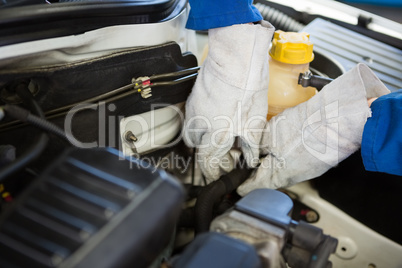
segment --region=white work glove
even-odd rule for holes
[[[219,28],[209,29],[209,52],[186,104],[186,114],[183,137],[187,146],[198,148],[199,165],[206,178],[210,180],[218,179],[225,172],[230,171],[233,167],[233,161],[228,153],[233,145],[236,136],[240,137],[242,151],[249,166],[254,166],[258,165],[259,145],[266,120],[267,110],[268,68],[268,50],[275,28],[267,22],[262,21],[258,24],[242,24]]]
[[[277,188],[290,186],[299,182],[318,177],[342,161],[360,148],[364,126],[367,118],[371,116],[371,111],[367,103],[367,99],[381,96],[390,92],[368,67],[363,64],[358,64],[355,68],[334,80],[308,101],[286,110],[268,121],[263,135],[261,155],[266,155],[257,171],[244,183],[237,190],[240,195],[244,195],[257,188]]]

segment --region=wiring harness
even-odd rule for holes
[[[155,88],[165,86],[173,86],[196,78],[201,67],[197,66],[197,67],[190,68],[179,71],[135,78],[132,79],[131,83],[103,94],[58,108],[48,111],[47,110],[44,114],[47,120],[66,115],[70,109],[78,105],[82,105],[81,109],[89,109],[98,104],[95,103],[102,101],[106,103],[110,103],[135,94],[140,94],[143,99],[152,97],[152,89]],[[11,122],[5,123],[0,126],[0,130],[4,130],[22,125],[20,121],[13,121]],[[0,121],[2,117],[0,110]],[[164,79],[164,81],[159,81]]]

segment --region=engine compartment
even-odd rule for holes
[[[398,176],[364,171],[360,154],[355,154],[320,177],[279,191],[267,190],[240,197],[235,190],[250,174],[235,147],[232,154],[239,159],[239,167],[213,183],[208,183],[197,166],[196,151],[185,146],[181,139],[181,123],[184,118],[183,107],[194,83],[208,36],[201,32],[195,33],[184,29],[188,8],[184,0],[153,3],[114,2],[115,12],[110,23],[104,20],[103,4],[86,4],[82,11],[77,3],[58,3],[60,10],[46,11],[55,21],[52,28],[61,30],[56,33],[42,32],[39,20],[35,37],[29,37],[29,29],[23,29],[29,19],[23,12],[27,7],[10,6],[0,10],[0,14],[15,9],[0,20],[0,24],[16,26],[3,33],[15,39],[2,38],[0,44],[0,89],[1,105],[20,105],[40,119],[36,126],[29,118],[23,123],[6,115],[0,122],[0,165],[2,202],[0,221],[0,262],[2,267],[220,267],[286,267],[285,261],[290,267],[327,267],[328,258],[335,267],[399,267],[402,263],[400,255],[402,240],[399,224],[402,219],[393,206],[402,202],[397,190],[402,186]],[[402,88],[402,37],[397,37],[402,26],[365,12],[353,24],[312,11],[300,10],[299,4],[259,0],[254,2],[265,18],[277,28],[286,31],[308,31],[314,44],[315,59],[311,65],[312,72],[323,77],[336,78],[359,62],[368,64],[391,91]],[[59,26],[70,20],[58,15],[69,10],[94,12],[91,21],[78,19],[81,28],[64,28]],[[37,143],[46,140],[38,154],[11,174],[4,172]],[[334,1],[328,1],[328,5],[345,17],[354,16],[355,10]],[[68,134],[60,136],[41,121],[48,121]],[[381,33],[372,29],[385,26],[392,34]],[[324,5],[312,1],[302,1],[307,7]],[[138,13],[128,19],[128,7]]]

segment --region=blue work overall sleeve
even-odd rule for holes
[[[380,97],[371,104],[372,113],[372,117],[368,118],[367,123],[365,124],[362,141],[361,150],[364,165],[366,170],[382,172],[402,176],[402,90]]]
[[[189,29],[198,30],[206,30],[214,28],[229,26],[236,24],[240,24],[260,21],[262,18],[259,11],[252,5],[253,0],[190,0],[190,12],[186,27]]]

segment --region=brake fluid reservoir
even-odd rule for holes
[[[309,69],[309,64],[314,58],[313,49],[313,45],[309,40],[309,34],[303,33],[276,31],[272,42],[272,46],[269,53],[269,76],[268,99],[268,112],[267,119],[270,119],[287,108],[292,107],[309,99],[317,93],[316,89],[312,87],[304,88],[298,84],[299,73],[303,73]]]

